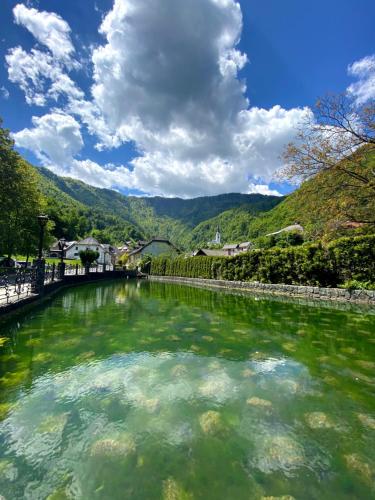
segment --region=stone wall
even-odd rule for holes
[[[252,282],[230,281],[180,277],[173,277],[149,276],[149,279],[156,281],[175,282],[179,283],[194,284],[202,286],[216,287],[226,289],[237,289],[249,292],[262,293],[295,297],[303,297],[309,299],[327,300],[368,304],[375,307],[375,291],[369,290],[349,290],[337,288],[324,288],[309,286],[274,284],[267,284],[256,282]]]

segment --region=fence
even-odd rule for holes
[[[35,280],[35,269],[25,269],[3,268],[0,274],[0,305],[18,301],[27,297],[31,294],[32,284]]]
[[[17,302],[31,296],[36,290],[38,282],[38,274],[41,271],[35,266],[31,268],[4,268],[0,269],[0,306]],[[60,281],[66,276],[76,276],[89,274],[102,273],[110,271],[116,271],[115,266],[111,265],[105,265],[100,264],[92,265],[87,269],[79,264],[73,265],[68,265],[64,266],[64,276],[61,276],[61,267],[55,264],[46,264],[42,273],[41,278],[42,287],[45,285]]]

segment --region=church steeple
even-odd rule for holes
[[[215,243],[217,244],[221,244],[221,235],[219,226],[217,226],[217,228],[215,238]]]

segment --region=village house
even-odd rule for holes
[[[237,254],[238,252],[238,244],[228,244],[223,246],[223,250],[227,256],[233,256]]]
[[[230,244],[226,245],[221,249],[211,249],[201,248],[192,253],[193,256],[213,256],[218,257],[223,256],[227,257],[228,256],[233,256],[245,252],[249,251],[253,245],[251,242],[245,242],[238,244]]]
[[[64,259],[79,259],[79,254],[81,251],[88,250],[96,251],[100,254],[97,260],[98,264],[104,264],[109,265],[115,263],[117,252],[115,248],[108,244],[101,244],[94,237],[89,237],[82,240],[66,242],[64,249]],[[61,252],[57,241],[50,249],[50,257],[60,257]]]
[[[226,252],[224,250],[220,249],[210,249],[202,248],[193,252],[192,257],[199,256],[203,256],[222,257],[227,256]]]
[[[128,261],[128,265],[137,265],[142,258],[146,255],[155,256],[165,255],[172,256],[176,256],[180,254],[180,250],[175,247],[169,240],[161,238],[154,238],[147,242],[138,242],[139,246],[128,254],[129,256]]]

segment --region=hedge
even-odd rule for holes
[[[326,247],[321,243],[305,244],[301,246],[284,248],[261,249],[255,250],[232,257],[179,257],[175,258],[161,257],[152,259],[151,270],[152,275],[248,281],[257,281],[265,283],[295,284],[316,286],[335,287],[352,280],[375,283],[375,235],[370,235],[351,238],[341,238],[332,242]]]

